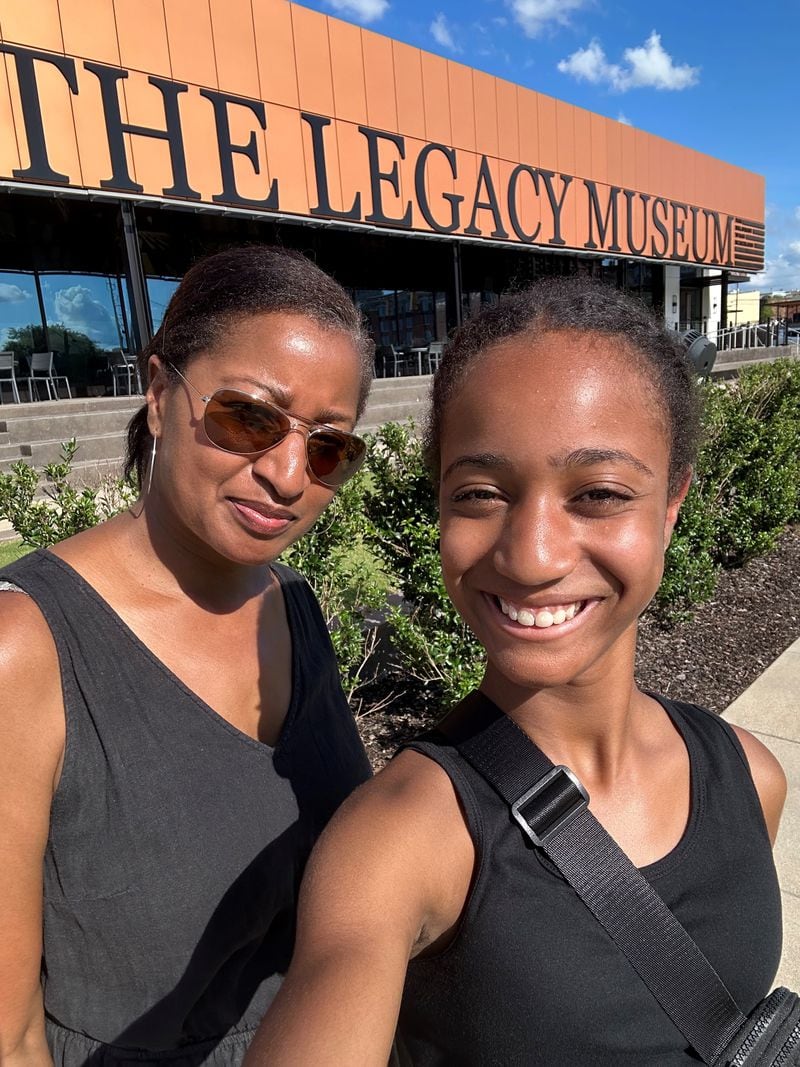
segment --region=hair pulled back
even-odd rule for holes
[[[154,353],[181,372],[196,355],[220,343],[233,323],[249,316],[269,312],[294,312],[306,315],[320,325],[349,335],[361,360],[361,374],[357,415],[362,415],[372,379],[374,346],[365,329],[359,311],[343,288],[332,278],[303,255],[292,250],[262,245],[252,245],[231,248],[199,260],[186,273],[171,298],[159,329],[137,358],[142,382],[148,381],[148,360]],[[135,474],[140,486],[152,442],[147,423],[147,408],[145,404],[133,417],[128,425],[125,470],[126,478]]]
[[[425,453],[431,471],[438,478],[440,471],[440,440],[447,407],[462,385],[472,364],[497,343],[524,334],[533,338],[553,331],[592,334],[621,339],[626,353],[633,353],[632,369],[644,374],[661,402],[670,445],[669,492],[675,494],[694,462],[699,438],[700,400],[695,376],[678,337],[657,320],[649,308],[639,300],[598,280],[580,276],[546,278],[490,307],[463,325],[446,348],[434,381],[431,405],[425,433]]]

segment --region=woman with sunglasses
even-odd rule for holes
[[[324,620],[308,585],[276,557],[310,527],[364,458],[365,443],[351,432],[367,401],[373,351],[355,307],[338,284],[298,253],[256,246],[225,251],[196,264],[181,281],[155,337],[140,356],[147,401],[129,425],[128,464],[142,490],[131,510],[4,570],[0,603],[0,1059],[5,1067],[168,1063],[172,1067],[238,1064],[288,965],[293,945],[296,895],[308,852],[335,809],[370,771],[343,693]]]
[[[582,279],[557,278],[511,298],[465,325],[448,348],[435,379],[427,448],[439,491],[443,576],[454,603],[485,649],[486,667],[480,688],[450,712],[430,735],[411,745],[343,805],[314,852],[301,895],[297,947],[289,975],[247,1057],[247,1067],[384,1067],[399,1017],[400,1052],[416,1067],[675,1067],[699,1063],[693,1049],[579,896],[518,824],[502,791],[517,799],[540,779],[527,777],[528,735],[554,764],[568,766],[588,792],[590,811],[640,869],[705,953],[745,1013],[770,989],[780,955],[780,901],[771,852],[785,793],[785,777],[762,743],[700,708],[640,691],[633,678],[637,623],[662,578],[664,554],[691,478],[699,409],[691,373],[673,337],[642,306],[621,293]],[[476,768],[476,745],[483,763],[493,762],[504,789],[496,790]],[[550,797],[540,815],[579,813],[584,801],[562,805]],[[521,760],[498,747],[498,728],[526,752]]]

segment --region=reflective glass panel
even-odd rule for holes
[[[180,279],[172,277],[155,277],[147,276],[146,282],[153,328],[154,333],[159,329],[167,306],[171,297],[179,285]]]

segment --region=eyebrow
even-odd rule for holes
[[[650,478],[656,477],[649,467],[632,454],[624,450],[592,448],[581,448],[560,456],[552,456],[547,459],[551,466],[564,468],[596,465],[609,462],[625,463]],[[459,457],[447,467],[442,476],[444,479],[460,467],[472,467],[498,470],[510,470],[513,465],[510,459],[503,455],[486,452],[463,455]]]
[[[633,454],[625,450],[592,448],[581,448],[562,456],[550,457],[549,461],[552,466],[561,467],[588,466],[597,465],[609,462],[614,463],[623,463],[632,467],[641,473],[651,478],[655,477],[653,471]]]
[[[446,478],[454,471],[462,467],[475,467],[489,469],[497,469],[510,470],[512,465],[510,460],[506,456],[490,453],[474,453],[459,457],[449,465],[443,473],[442,478]]]
[[[280,407],[288,411],[292,408],[293,394],[288,390],[275,383],[269,383],[245,376],[232,380],[228,379],[228,388],[241,388],[236,383],[246,382],[262,392],[269,394],[269,398]],[[352,424],[352,417],[340,411],[333,409],[320,410],[312,421],[327,425],[338,423]]]

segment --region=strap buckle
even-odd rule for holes
[[[589,805],[589,794],[575,774],[566,766],[558,765],[546,774],[518,799],[511,807],[512,815],[524,832],[537,847],[544,848],[551,838]]]

